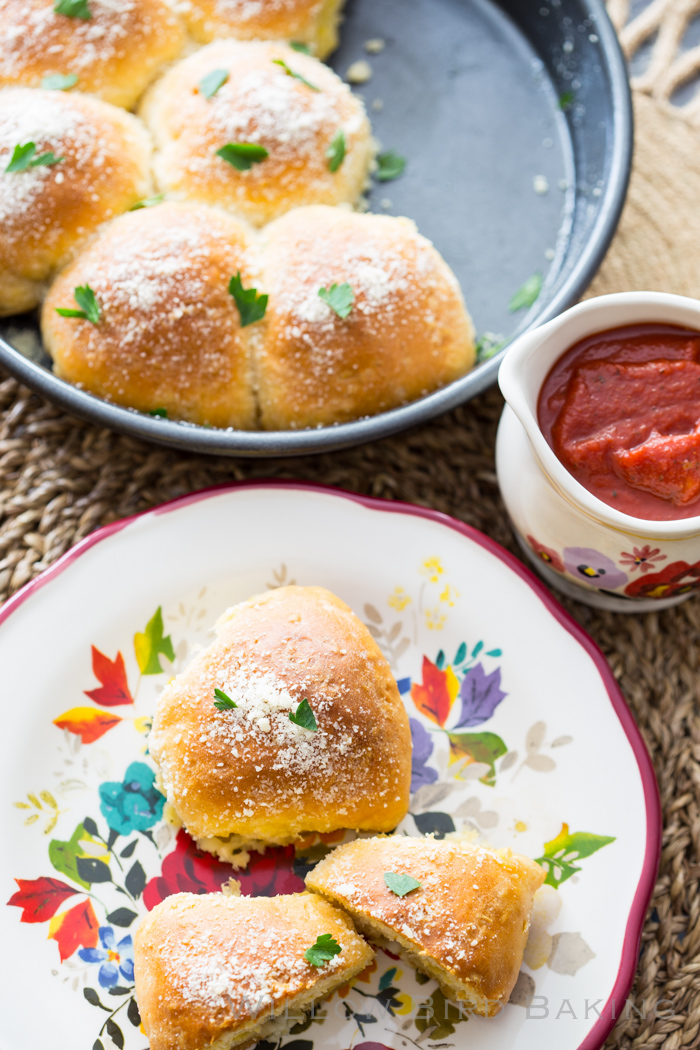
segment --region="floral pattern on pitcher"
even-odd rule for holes
[[[603,593],[615,593],[620,598],[661,600],[681,596],[700,589],[700,562],[692,564],[678,560],[656,569],[669,559],[659,547],[653,548],[649,544],[620,552],[617,563],[610,557],[592,548],[566,547],[561,553],[537,540],[533,535],[527,535],[527,541],[534,554],[552,569]]]

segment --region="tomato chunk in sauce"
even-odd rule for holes
[[[700,515],[700,332],[669,325],[645,324],[612,329],[588,337],[569,349],[551,368],[540,393],[538,409],[540,428],[554,452],[570,473],[594,495],[623,513],[652,520],[670,520]]]

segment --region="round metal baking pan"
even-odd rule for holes
[[[367,60],[373,77],[355,89],[365,100],[382,149],[393,148],[409,159],[404,176],[393,182],[375,183],[369,195],[370,210],[411,217],[444,255],[458,277],[479,334],[492,333],[505,341],[550,319],[579,299],[594,275],[615,231],[626,193],[632,154],[632,107],[624,59],[601,0],[348,0],[338,51],[330,63],[343,77],[352,63]],[[470,399],[494,382],[504,349],[454,383],[418,401],[377,416],[327,428],[280,432],[251,432],[205,428],[146,415],[105,402],[56,378],[41,346],[35,316],[25,315],[0,322],[0,366],[28,386],[84,420],[161,444],[198,452],[258,457],[313,453],[372,441],[427,420]],[[534,304],[512,312],[508,309],[515,292],[535,274],[542,274],[542,288]],[[370,39],[384,42],[381,52],[364,47]]]

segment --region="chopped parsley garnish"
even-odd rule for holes
[[[162,202],[164,198],[164,194],[162,192],[151,197],[142,199],[138,201],[129,208],[129,211],[135,211],[154,206]]]
[[[216,151],[216,155],[231,165],[239,171],[248,171],[254,164],[259,163],[269,156],[268,151],[262,146],[249,143],[228,143]]]
[[[5,169],[6,173],[24,171],[34,167],[43,166],[51,166],[61,162],[66,158],[62,157],[56,157],[53,152],[49,152],[36,156],[36,146],[34,142],[29,142],[23,145],[16,145],[9,163]]]
[[[393,150],[389,150],[378,155],[376,159],[377,161],[377,167],[374,176],[376,180],[382,182],[394,180],[399,177],[404,173],[407,161],[404,157]]]
[[[287,75],[298,80],[313,91],[319,92],[320,88],[308,81],[305,77],[291,69],[283,59],[272,59],[273,63],[281,67]]]
[[[101,316],[101,311],[99,303],[94,292],[89,285],[75,287],[74,292],[75,300],[80,308],[79,310],[62,308],[56,308],[56,312],[60,315],[66,317],[72,317],[84,319],[95,325],[99,323]]]
[[[312,732],[316,732],[318,728],[314,713],[307,699],[305,697],[299,704],[295,713],[289,711],[289,718],[291,722],[303,728]]]
[[[571,91],[566,91],[559,98],[559,106],[562,111],[568,110],[573,104],[575,100],[575,94]]]
[[[311,50],[308,44],[300,41],[290,41],[289,45],[293,50],[307,55],[311,55]]]
[[[91,20],[92,15],[88,5],[87,0],[57,0],[53,8],[55,13],[61,14],[86,21]]]
[[[342,163],[344,159],[346,151],[346,140],[343,130],[339,129],[333,138],[326,151],[326,156],[328,159],[328,167],[331,172],[336,172]]]
[[[157,408],[150,411],[148,414],[154,417],[163,418],[168,419],[168,413],[167,409],[163,408]]]
[[[205,76],[200,80],[198,85],[199,91],[204,97],[209,98],[213,97],[221,87],[225,84],[229,77],[228,71],[223,69],[216,69]]]
[[[214,701],[214,706],[220,711],[231,710],[237,708],[237,704],[222,690],[219,688],[215,688],[214,693],[216,698]]]
[[[342,948],[331,934],[324,934],[318,936],[314,945],[307,949],[304,955],[305,960],[315,967],[320,967],[342,952]]]
[[[351,311],[355,300],[353,290],[349,284],[346,282],[339,285],[335,283],[328,288],[323,287],[319,289],[318,295],[337,315],[343,319],[347,318]]]
[[[483,362],[490,359],[506,345],[507,341],[502,334],[497,334],[486,330],[476,341],[476,356],[477,362]]]
[[[421,887],[421,883],[410,875],[390,872],[384,872],[384,881],[389,890],[399,897],[403,897],[414,890]]]
[[[41,88],[48,90],[68,90],[76,85],[79,77],[75,74],[65,74],[57,73],[45,77],[41,82]]]
[[[240,270],[232,277],[229,283],[229,292],[234,298],[240,317],[241,327],[246,327],[260,320],[265,316],[268,300],[268,294],[259,294],[255,288],[245,289],[242,283]]]
[[[538,298],[542,288],[542,276],[539,271],[530,277],[516,292],[511,299],[508,305],[508,310],[512,313],[524,308],[528,308],[532,306]]]

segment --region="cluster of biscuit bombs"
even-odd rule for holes
[[[376,413],[421,396],[463,374],[474,362],[473,328],[453,274],[431,244],[407,220],[354,212],[369,179],[375,151],[363,102],[308,49],[322,55],[334,46],[340,4],[305,0],[186,0],[177,13],[161,0],[0,0],[0,315],[22,312],[41,304],[41,334],[59,376],[117,404],[206,426],[277,429],[326,425]],[[283,35],[306,44],[305,50],[269,38]]]

